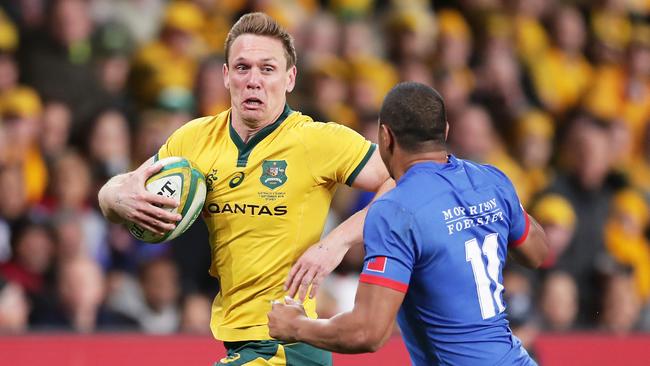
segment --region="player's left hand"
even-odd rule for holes
[[[297,292],[300,301],[304,301],[309,290],[309,297],[314,298],[324,278],[336,268],[342,260],[348,249],[321,241],[313,245],[299,258],[290,271],[284,287],[290,297],[295,297]],[[311,290],[308,289],[311,284]]]
[[[276,339],[287,342],[296,342],[296,326],[298,318],[307,318],[303,305],[287,296],[284,304],[279,301],[273,301],[271,310],[268,314],[269,335]]]

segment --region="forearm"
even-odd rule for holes
[[[371,336],[371,331],[367,328],[369,324],[364,324],[356,319],[353,312],[348,312],[340,314],[329,319],[310,319],[305,317],[296,322],[296,339],[301,342],[307,343],[319,348],[328,350],[339,353],[363,353],[376,351],[385,341],[387,337],[379,338]]]
[[[357,212],[344,221],[329,233],[322,241],[325,243],[337,243],[345,248],[346,250],[355,245],[363,243],[363,227],[368,208],[367,206],[365,208]],[[381,185],[377,191],[373,201],[394,187],[395,183],[392,179],[388,179]]]
[[[363,242],[363,225],[367,211],[367,207],[359,211],[358,211],[329,232],[321,241],[321,244],[328,247],[335,246],[343,247],[346,251],[353,246]]]
[[[302,342],[310,344],[316,347],[342,353],[355,353],[374,352],[382,346],[390,336],[394,328],[396,315],[403,301],[405,293],[385,287],[360,282],[358,287],[353,311],[339,314],[329,319],[310,319],[306,316],[304,308],[290,297],[285,297],[285,304],[274,302],[269,316],[269,334],[274,338],[288,342]]]

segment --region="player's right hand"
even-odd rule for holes
[[[132,222],[158,235],[162,235],[168,231],[174,229],[177,223],[183,217],[179,214],[171,212],[164,208],[174,208],[178,206],[178,202],[173,199],[149,192],[145,188],[145,183],[147,179],[156,173],[162,168],[161,164],[155,163],[150,165],[144,164],[137,169],[131,172],[119,177],[120,179],[112,186],[107,194],[108,203],[113,213],[122,219]]]

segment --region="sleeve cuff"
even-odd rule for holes
[[[361,273],[359,281],[360,282],[377,285],[395,290],[404,293],[406,293],[408,289],[408,284],[407,284],[387,278],[368,274]]]
[[[376,149],[377,145],[373,143],[372,142],[368,150],[361,161],[354,170],[349,176],[345,182],[346,185],[351,186],[358,175],[365,166]]]
[[[524,210],[523,213],[525,216],[525,228],[524,232],[520,238],[514,241],[510,242],[509,247],[511,248],[515,248],[521,245],[527,239],[529,232],[531,223],[528,215]]]

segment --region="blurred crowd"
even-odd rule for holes
[[[503,278],[511,325],[529,347],[538,333],[595,330],[619,334],[650,329],[650,2],[642,0],[467,0],[459,1],[285,0],[281,1],[209,0],[7,0],[0,2],[0,333],[34,330],[180,332],[208,334],[211,301],[218,289],[218,281],[208,276],[210,253],[205,225],[199,221],[184,235],[168,244],[152,245],[138,242],[121,226],[107,223],[98,211],[96,193],[109,177],[132,169],[154,154],[171,132],[194,117],[219,113],[229,107],[229,97],[222,80],[223,42],[232,23],[246,11],[264,11],[278,20],[295,38],[298,54],[298,86],[289,96],[289,106],[322,121],[335,121],[355,129],[371,140],[376,140],[377,117],[383,96],[396,82],[410,80],[434,86],[446,100],[450,125],[449,148],[457,156],[495,165],[511,178],[525,207],[547,231],[551,252],[541,271],[529,271],[509,262]],[[354,248],[320,291],[319,313],[326,317],[351,308],[364,248]],[[371,194],[341,187],[334,200],[327,225],[329,229],[372,200]]]

